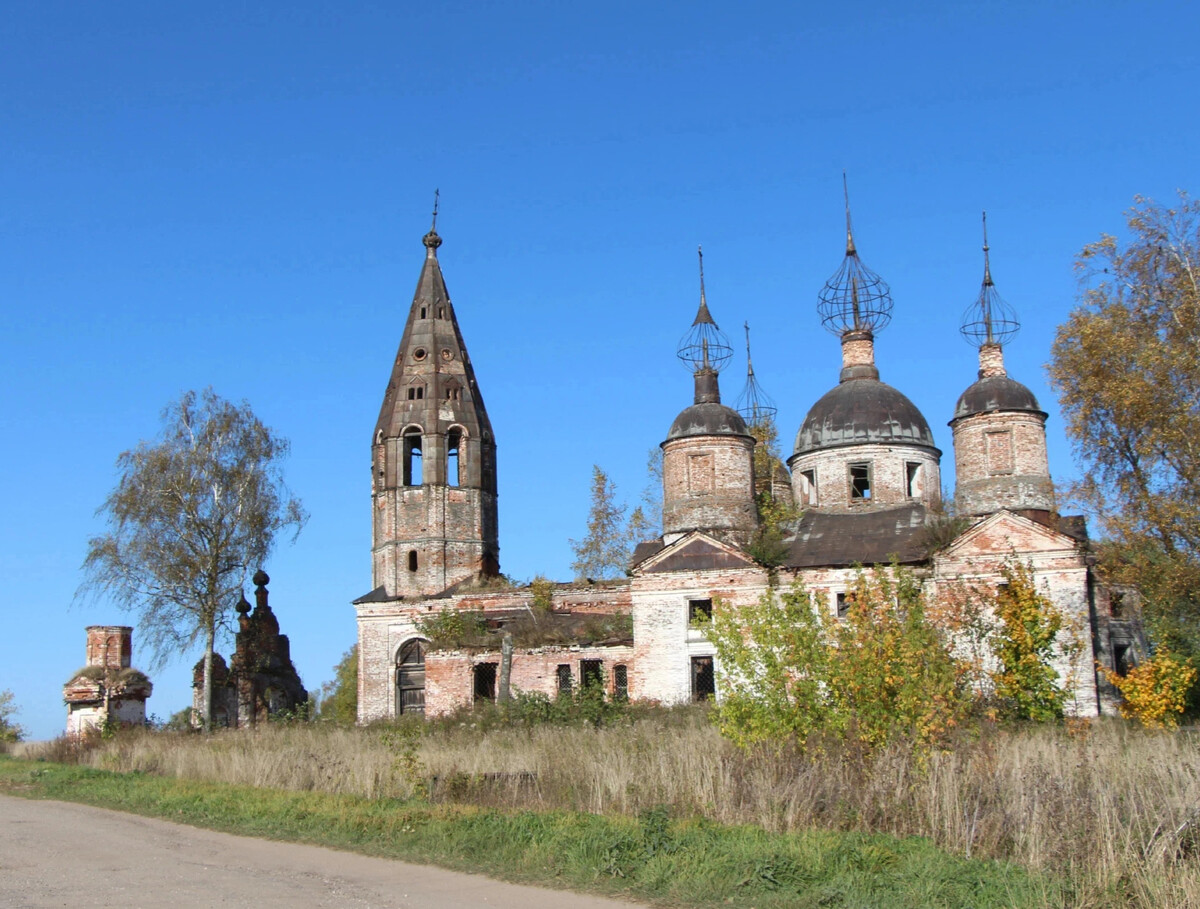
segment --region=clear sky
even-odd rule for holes
[[[785,455],[808,407],[837,380],[839,345],[818,322],[815,295],[843,257],[842,169],[847,170],[859,253],[893,288],[894,322],[876,340],[881,377],[910,396],[933,426],[948,486],[953,467],[947,419],[978,366],[957,325],[981,283],[980,210],[987,209],[995,282],[1024,325],[1006,353],[1010,374],[1029,385],[1049,412],[1051,471],[1067,480],[1075,468],[1043,370],[1054,331],[1075,301],[1074,254],[1105,231],[1118,234],[1136,193],[1168,201],[1177,188],[1200,192],[1198,5],[1154,2],[564,3],[10,4],[0,22],[0,355],[6,371],[0,421],[0,560],[6,591],[0,689],[11,688],[33,737],[53,737],[66,726],[60,687],[83,662],[86,624],[137,622],[106,602],[72,606],[87,538],[102,529],[94,513],[114,484],[116,455],[157,432],[162,406],[190,387],[244,400],[294,447],[286,476],[312,515],[298,541],[270,561],[272,600],[306,686],[317,688],[355,637],[352,599],[370,590],[369,441],[420,267],[434,188],[441,188],[440,259],[498,440],[502,569],[515,578],[569,577],[569,537],[583,535],[591,464],[602,465],[631,500],[645,483],[645,458],[692,396],[691,379],[673,355],[698,303],[695,248],[703,243],[709,306],[740,352],[721,379],[727,403],[743,385],[741,323],[751,322],[756,375],[777,404]],[[163,719],[189,703],[191,654],[156,673],[149,709]],[[150,662],[135,633],[135,666]]]

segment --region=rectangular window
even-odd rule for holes
[[[714,463],[712,454],[693,454],[688,457],[688,492],[692,495],[704,495],[713,493],[714,483]]]
[[[628,701],[628,674],[626,665],[621,664],[614,667],[613,671],[614,683],[613,697],[615,701]]]
[[[698,702],[709,700],[715,696],[715,676],[712,656],[706,657],[692,657],[691,662],[692,700]]]
[[[921,495],[923,487],[923,480],[921,466],[920,462],[906,462],[906,495],[911,498],[916,498]]]
[[[1011,429],[986,433],[986,447],[987,467],[989,475],[1003,475],[1012,474],[1014,470],[1014,457],[1012,435]]]
[[[712,610],[712,598],[706,598],[704,599],[692,599],[688,601],[688,618],[689,624],[694,624],[707,622],[711,618]]]
[[[818,494],[816,473],[816,469],[805,470],[800,472],[800,504],[814,506],[818,504]]]
[[[850,502],[860,502],[869,501],[871,497],[871,466],[869,462],[862,462],[848,465],[850,489]]]
[[[486,700],[494,701],[496,696],[497,668],[499,664],[492,662],[476,664],[473,668],[474,674],[474,701],[478,702]]]
[[[572,670],[570,664],[559,664],[556,669],[557,689],[560,693],[569,693],[572,688]]]
[[[580,660],[580,668],[581,686],[586,687],[594,685],[599,686],[603,684],[602,660]]]
[[[853,599],[844,592],[840,592],[836,594],[836,614],[839,619],[844,619],[847,615]]]

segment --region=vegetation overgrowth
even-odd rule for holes
[[[834,833],[922,838],[952,856],[1012,863],[1037,876],[1043,905],[1180,907],[1200,905],[1200,743],[1193,731],[1155,732],[1114,720],[1075,724],[964,724],[943,748],[931,749],[898,739],[871,751],[848,739],[833,739],[821,749],[738,748],[721,736],[704,709],[667,710],[610,705],[600,718],[583,716],[573,707],[530,703],[502,710],[492,707],[443,719],[366,728],[307,723],[275,724],[252,731],[200,735],[124,731],[78,757],[93,768],[171,778],[386,801],[418,799],[431,812],[456,806],[496,812],[581,812],[611,819],[614,855],[624,855],[620,830],[634,830],[646,812],[663,811],[683,828],[700,830],[751,825],[767,834]],[[599,846],[580,847],[600,880],[607,873]],[[780,888],[799,906],[800,885],[790,877]],[[665,891],[657,896],[685,902],[683,893]],[[847,900],[849,904],[883,905],[870,899]],[[649,898],[651,891],[628,891]]]
[[[508,811],[468,805],[283,790],[129,774],[58,765],[33,765],[0,759],[0,789],[30,796],[76,800],[238,833],[338,847],[370,854],[487,873],[506,879],[635,898],[673,906],[817,907],[838,905],[887,907],[1037,906],[1058,895],[1050,885],[1013,867],[948,855],[925,840],[816,831],[780,834],[749,826],[726,827],[700,818],[676,819],[665,806],[647,810],[634,817],[566,811]]]

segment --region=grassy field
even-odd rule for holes
[[[771,753],[743,754],[723,741],[699,711],[630,716],[602,728],[580,725],[502,726],[487,714],[424,725],[353,729],[301,724],[211,736],[155,733],[121,734],[83,756],[100,777],[57,767],[35,780],[39,794],[71,798],[51,786],[122,792],[118,800],[89,802],[127,807],[157,786],[183,787],[144,796],[147,806],[180,800],[233,807],[186,809],[181,818],[197,823],[252,804],[247,831],[480,870],[514,879],[544,881],[684,905],[1050,905],[1170,909],[1200,905],[1200,752],[1193,734],[1151,734],[1112,721],[1069,732],[1061,727],[983,728],[946,751],[920,755],[899,747],[872,758],[831,747],[823,756]],[[18,779],[48,765],[5,762],[5,776]]]
[[[923,839],[813,831],[790,834],[771,833],[749,826],[731,827],[697,819],[676,821],[662,808],[631,818],[566,811],[511,811],[416,801],[270,789],[106,771],[56,764],[33,764],[0,758],[0,791],[35,797],[74,800],[242,834],[309,843],[484,873],[509,880],[609,894],[675,906],[833,907],[838,906],[904,907],[1037,906],[1060,901],[1054,888],[1013,867],[952,857]]]

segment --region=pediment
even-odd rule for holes
[[[660,573],[682,571],[701,571],[755,568],[755,562],[738,548],[700,532],[692,532],[658,551],[634,566],[634,572],[641,574]]]
[[[1059,552],[1078,549],[1078,541],[1073,537],[1024,516],[1002,510],[980,521],[964,532],[940,555],[944,558],[968,558],[978,556],[1005,555],[1014,551],[1020,553]]]

